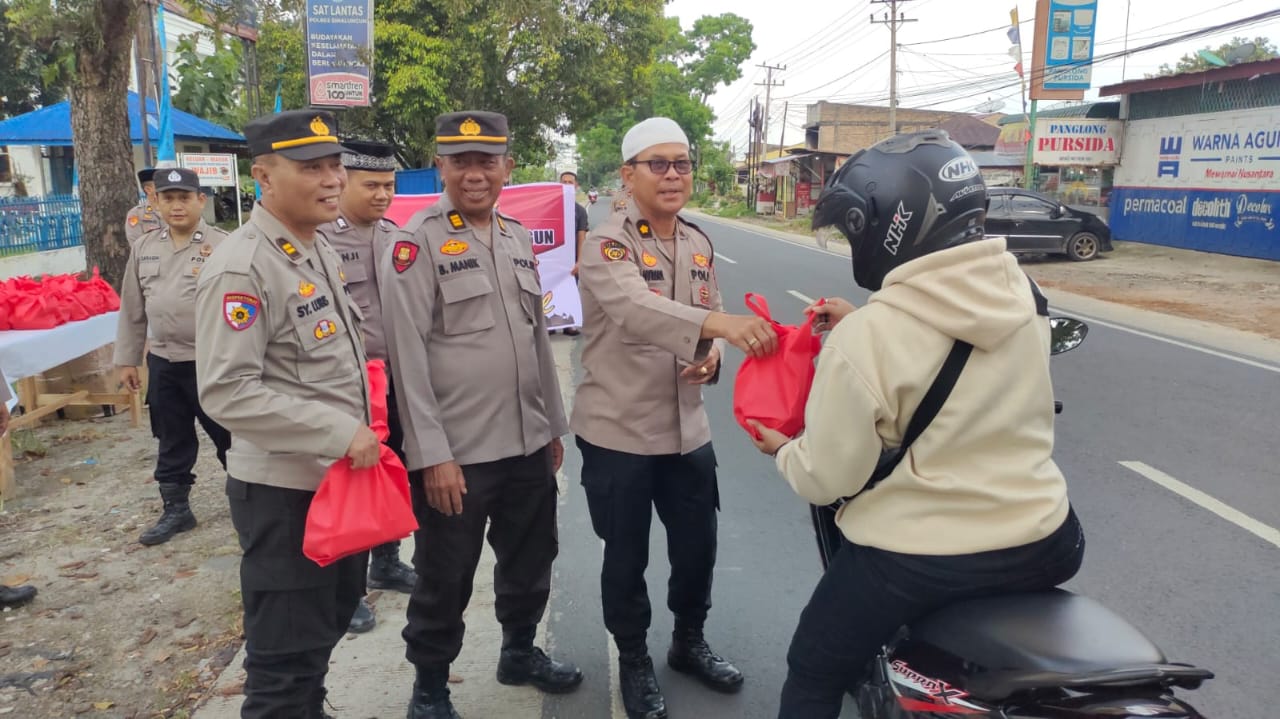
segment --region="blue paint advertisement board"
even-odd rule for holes
[[[306,6],[306,38],[310,104],[314,106],[348,107],[369,106],[371,95],[373,49],[373,0],[309,0]]]
[[[1043,86],[1046,90],[1086,90],[1090,88],[1096,21],[1097,0],[1051,0],[1045,48],[1045,70]]]
[[[1115,174],[1114,189],[1109,201],[1111,229],[1118,239],[1280,261],[1280,107],[1129,121],[1121,162]]]

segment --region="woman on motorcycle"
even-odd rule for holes
[[[818,331],[831,330],[819,357],[803,433],[792,439],[756,424],[760,451],[775,456],[778,469],[799,495],[818,506],[856,495],[839,509],[835,520],[844,538],[801,616],[788,653],[788,676],[781,694],[780,719],[819,719],[839,716],[843,695],[862,679],[869,663],[901,627],[951,602],[979,595],[1048,589],[1071,578],[1080,566],[1085,540],[1068,501],[1065,480],[1053,460],[1053,400],[1049,369],[1050,328],[1039,314],[1032,286],[1000,238],[983,238],[986,190],[973,160],[941,130],[893,137],[853,156],[830,179],[814,210],[813,227],[833,225],[850,240],[855,282],[873,293],[862,309],[840,299],[811,306]],[[909,421],[957,341],[973,347],[948,398],[893,471],[872,489],[865,486],[884,450],[900,447]]]

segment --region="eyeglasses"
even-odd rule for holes
[[[662,158],[656,158],[648,160],[632,160],[627,163],[633,166],[644,164],[648,165],[650,171],[656,175],[664,175],[673,165],[678,175],[686,175],[690,174],[693,168],[693,164],[691,160],[687,159],[681,159],[673,161]]]

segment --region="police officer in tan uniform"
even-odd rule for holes
[[[143,235],[149,232],[163,228],[164,222],[160,215],[156,210],[157,204],[156,190],[153,179],[157,170],[153,168],[146,168],[137,172],[138,181],[144,195],[137,205],[130,209],[126,217],[125,229],[128,242],[132,244]]]
[[[420,527],[415,536],[414,564],[419,578],[407,609],[406,652],[417,676],[408,714],[411,719],[451,719],[455,716],[447,683],[449,665],[459,654],[464,636],[464,617],[486,531],[498,561],[495,573],[496,613],[504,631],[496,678],[503,684],[530,684],[545,692],[571,692],[583,679],[577,667],[550,659],[533,641],[548,600],[552,562],[558,552],[556,473],[564,455],[560,438],[567,430],[529,232],[513,219],[497,213],[494,206],[514,163],[507,153],[507,119],[496,112],[449,113],[436,119],[437,162],[446,190],[437,204],[416,214],[400,232],[379,268],[383,312],[415,508]]]
[[[267,115],[249,122],[243,130],[255,161],[251,170],[263,193],[248,222],[221,244],[199,276],[196,311],[198,337],[196,357],[201,402],[206,412],[233,433],[226,485],[232,520],[242,546],[241,579],[246,647],[243,718],[323,717],[324,681],[332,649],[345,632],[365,588],[366,552],[320,567],[302,554],[302,529],[314,494],[332,463],[346,460],[356,469],[374,466],[379,459],[379,441],[370,426],[366,363],[358,309],[343,286],[340,258],[317,228],[336,219],[346,178],[334,115],[317,109]]]
[[[201,192],[199,177],[189,169],[175,168],[160,170],[155,179],[158,208],[167,225],[142,235],[132,246],[121,283],[121,304],[114,357],[121,383],[133,391],[140,390],[139,368],[149,334],[152,342],[146,356],[148,371],[148,401],[152,432],[159,442],[154,476],[163,502],[163,513],[157,523],[139,536],[139,542],[148,546],[168,542],[175,534],[193,529],[198,523],[188,503],[199,446],[194,422],[199,421],[214,444],[218,458],[225,469],[231,435],[202,411],[197,394],[195,359],[196,326],[194,305],[198,275],[215,248],[227,237],[227,232],[207,226],[201,217],[207,199]]]
[[[376,258],[390,246],[398,227],[384,216],[395,194],[395,170],[394,147],[384,143],[347,140],[343,144],[350,151],[342,153],[342,162],[347,171],[348,181],[340,199],[340,213],[337,219],[320,229],[340,256],[347,288],[363,316],[362,326],[366,352],[369,359],[387,360],[382,321],[381,303],[378,295]],[[414,570],[399,560],[399,540],[373,548],[371,552],[367,586],[371,589],[384,589],[410,593],[416,581]],[[348,630],[362,634],[375,627],[376,619],[371,607],[362,598]],[[389,446],[403,459],[403,434],[394,403],[388,405]]]
[[[708,236],[678,215],[691,194],[692,166],[685,132],[669,118],[653,118],[637,124],[624,136],[622,178],[631,191],[631,203],[590,234],[578,267],[586,341],[582,357],[585,376],[577,390],[571,424],[583,457],[582,480],[594,529],[605,545],[601,581],[605,623],[619,649],[622,701],[631,719],[658,719],[668,715],[646,646],[651,613],[644,573],[648,562],[649,530],[654,507],[666,529],[671,563],[668,603],[675,615],[675,629],[667,664],[722,692],[738,691],[744,678],[733,665],[712,652],[703,636],[716,553],[718,495],[715,457],[701,387],[717,381],[724,338],[753,357],[776,350],[776,336],[768,323],[757,317],[724,314],[714,268],[714,253]]]

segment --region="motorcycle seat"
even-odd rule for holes
[[[978,598],[951,605],[922,619],[909,627],[912,640],[925,642],[979,666],[986,671],[1017,670],[1047,672],[1062,675],[1088,674],[1131,667],[1166,664],[1166,658],[1160,649],[1136,628],[1094,600],[1059,589],[1049,591]]]

